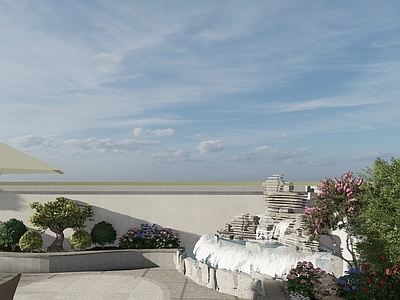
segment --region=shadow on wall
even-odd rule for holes
[[[125,234],[128,228],[140,228],[141,224],[145,223],[152,224],[154,223],[161,227],[165,226],[157,222],[157,220],[147,220],[135,218],[131,216],[119,213],[100,207],[92,205],[94,212],[94,221],[86,221],[84,229],[90,232],[94,225],[99,222],[104,221],[111,223],[116,231],[118,236]],[[200,237],[199,235],[171,228],[174,233],[178,233],[180,237],[180,245],[190,252],[193,250],[194,246]],[[64,243],[65,248],[69,247],[69,243],[66,239],[72,234],[73,230],[65,230],[66,240]],[[75,199],[70,199],[75,201],[81,205],[91,205],[91,204]],[[118,240],[114,243],[117,244]]]
[[[333,235],[333,240],[328,236],[323,235],[323,236],[320,237],[320,244],[324,246],[330,250],[335,254],[339,253],[343,253],[343,249],[344,250],[341,244],[341,240],[340,236],[336,235]]]
[[[23,201],[19,195],[15,193],[11,192],[7,192],[3,191],[0,188],[0,211],[5,211],[9,210],[14,211],[18,211],[22,209],[23,205],[22,206]],[[0,220],[3,221],[5,220]]]

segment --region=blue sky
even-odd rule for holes
[[[339,176],[349,170],[359,172],[372,164],[377,157],[388,159],[400,156],[400,1],[391,1],[103,1],[0,1],[0,127],[0,141],[65,170],[65,175],[3,175],[0,181],[265,181],[272,173],[282,173],[288,181],[319,181],[326,177]]]

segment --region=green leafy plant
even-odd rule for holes
[[[42,235],[38,232],[34,230],[27,230],[21,237],[19,241],[19,245],[21,249],[21,250],[26,252],[36,250],[41,248],[43,243]]]
[[[91,235],[92,242],[97,244],[101,246],[103,249],[105,244],[112,244],[116,241],[117,234],[111,223],[109,223],[105,221],[102,221],[96,224],[95,224],[91,231],[90,235]]]
[[[357,245],[357,250],[363,260],[368,262],[374,269],[382,269],[389,268],[395,264],[400,263],[400,182],[400,159],[396,159],[392,158],[390,162],[378,158],[374,162],[373,166],[364,171],[365,182],[362,187],[362,197],[360,198],[363,206],[359,224],[356,228],[356,233],[363,237]],[[381,260],[376,253],[385,253],[386,260]]]
[[[289,293],[291,292],[295,293],[300,294],[305,297],[309,297],[312,300],[316,299],[314,295],[314,286],[317,282],[321,275],[325,274],[327,273],[319,268],[315,268],[311,262],[304,261],[302,262],[298,262],[296,267],[291,269],[287,277],[287,289]]]
[[[179,234],[177,233],[174,234],[170,228],[160,228],[155,224],[151,225],[143,223],[140,228],[129,228],[126,233],[118,238],[118,243],[120,248],[135,248],[139,249],[170,248],[176,248],[180,246],[179,238]]]
[[[15,219],[16,218],[12,218],[0,225],[0,250],[3,251],[12,251],[18,249],[17,245],[22,235],[28,230],[24,224],[23,221]]]
[[[352,258],[348,259],[342,256],[342,249],[338,246],[337,252],[341,258],[345,261],[352,267],[359,268],[359,261],[357,257],[354,235],[354,229],[358,223],[361,210],[361,204],[358,198],[362,195],[361,186],[363,182],[363,178],[356,178],[351,171],[347,171],[340,179],[336,178],[330,179],[325,178],[322,185],[317,187],[322,191],[314,197],[315,203],[314,207],[307,207],[305,211],[305,230],[309,235],[311,240],[317,240],[322,235],[328,236],[332,241],[335,246],[336,244],[332,231],[339,229],[345,230],[346,234],[346,247]]]
[[[90,233],[83,229],[77,229],[72,235],[70,239],[70,244],[73,249],[82,250],[83,250],[91,246],[92,244]]]
[[[92,206],[88,205],[80,205],[75,201],[62,197],[58,197],[55,201],[51,201],[41,205],[39,202],[34,202],[30,204],[31,208],[37,210],[32,217],[31,215],[30,222],[42,230],[49,229],[57,235],[54,241],[47,249],[47,251],[54,252],[58,252],[63,251],[64,230],[68,228],[79,229],[85,227],[84,223],[86,220],[94,215]]]

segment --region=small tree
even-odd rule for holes
[[[391,267],[395,264],[400,264],[400,159],[396,159],[392,158],[390,162],[377,158],[372,167],[366,169],[363,175],[366,180],[362,187],[363,193],[361,200],[363,204],[363,212],[360,218],[360,224],[356,228],[357,233],[364,237],[357,246],[360,256],[374,267],[378,269]]]
[[[311,240],[316,240],[322,235],[327,235],[332,241],[336,245],[332,231],[339,229],[343,230],[347,233],[346,242],[346,247],[352,257],[351,261],[343,257],[341,249],[337,246],[339,256],[352,267],[358,268],[359,264],[357,259],[355,245],[353,238],[353,229],[357,223],[360,211],[360,205],[359,196],[361,193],[360,187],[363,182],[363,178],[357,178],[349,171],[339,179],[336,178],[330,179],[325,178],[322,185],[318,187],[322,192],[315,196],[315,206],[307,208],[305,212],[306,220],[305,230],[309,233]]]
[[[30,222],[42,230],[49,229],[57,235],[54,241],[47,249],[47,251],[54,252],[59,252],[63,251],[64,230],[68,228],[79,229],[85,227],[84,223],[86,220],[94,215],[92,206],[88,205],[80,205],[75,201],[62,197],[58,197],[55,201],[51,201],[41,205],[39,202],[34,202],[30,204],[31,208],[37,210],[32,217],[31,215]]]

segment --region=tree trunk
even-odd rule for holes
[[[56,234],[56,238],[53,242],[47,249],[48,252],[62,252],[63,250],[64,232],[62,231],[58,232],[53,232]]]

